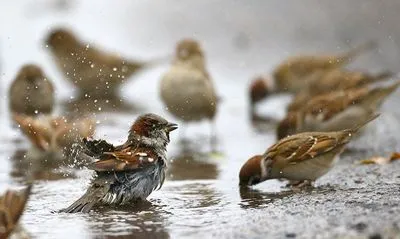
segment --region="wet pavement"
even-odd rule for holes
[[[240,190],[238,186],[238,173],[241,166],[250,156],[264,152],[275,140],[274,124],[254,125],[249,120],[246,90],[250,80],[255,74],[268,72],[281,60],[289,55],[301,52],[343,51],[371,39],[380,43],[377,50],[358,59],[351,67],[373,71],[387,69],[397,72],[400,60],[399,47],[400,30],[397,26],[400,4],[395,1],[338,1],[334,3],[310,0],[299,3],[295,1],[254,1],[250,3],[223,0],[192,3],[181,1],[155,1],[128,3],[104,1],[25,1],[2,3],[0,27],[0,47],[2,82],[1,94],[4,100],[1,104],[0,153],[3,166],[0,170],[0,189],[22,185],[28,180],[35,179],[33,191],[21,224],[36,238],[132,238],[187,238],[400,238],[400,161],[387,165],[358,165],[358,160],[377,155],[386,156],[399,149],[400,115],[398,108],[400,92],[396,92],[382,107],[382,116],[369,126],[363,136],[355,141],[334,168],[316,183],[316,188],[295,192],[288,190],[283,182],[271,180],[249,190]],[[132,58],[139,57],[144,59],[171,54],[175,41],[188,36],[198,38],[204,47],[210,71],[221,99],[216,121],[219,154],[210,154],[209,138],[211,127],[207,122],[187,126],[171,134],[171,143],[168,147],[169,169],[167,179],[162,189],[151,194],[149,201],[131,208],[103,208],[87,214],[61,214],[53,212],[70,204],[83,193],[91,177],[91,172],[85,169],[77,170],[65,164],[55,167],[50,156],[46,161],[34,162],[24,156],[30,145],[10,123],[6,96],[9,83],[22,63],[38,62],[55,83],[59,102],[58,112],[66,111],[81,113],[90,103],[91,114],[97,121],[96,137],[108,138],[113,143],[122,143],[131,122],[142,112],[155,112],[174,122],[174,118],[165,111],[158,96],[158,81],[168,64],[144,71],[129,81],[121,91],[121,98],[111,102],[82,102],[70,96],[74,93],[72,86],[62,79],[41,41],[51,26],[68,25],[84,39]],[[284,116],[284,105],[290,99],[286,96],[279,96],[259,106],[260,113],[279,119]]]

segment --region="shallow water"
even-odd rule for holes
[[[352,144],[352,152],[347,153],[333,170],[318,181],[315,189],[296,193],[285,189],[285,182],[272,181],[264,183],[248,191],[238,190],[238,172],[241,166],[250,156],[264,152],[275,140],[273,124],[255,127],[249,122],[246,89],[249,81],[255,74],[267,72],[281,59],[297,52],[340,51],[373,38],[380,43],[379,49],[360,58],[351,67],[374,71],[385,69],[397,70],[400,60],[397,42],[400,36],[396,18],[400,5],[395,1],[388,1],[384,4],[376,1],[338,1],[334,5],[311,0],[304,4],[284,4],[278,1],[242,3],[223,0],[188,3],[181,1],[143,1],[119,3],[106,1],[70,1],[66,6],[51,0],[1,2],[0,15],[1,38],[0,47],[2,79],[5,84],[2,89],[0,154],[3,166],[0,170],[0,188],[23,185],[28,178],[36,178],[33,193],[21,222],[30,234],[38,238],[114,238],[132,235],[136,238],[214,238],[317,237],[322,238],[352,236],[363,238],[374,234],[399,235],[400,203],[400,162],[384,166],[360,166],[353,162],[371,155],[385,155],[399,149],[399,127],[398,92],[383,106],[382,115],[367,131],[364,136]],[[198,38],[204,44],[210,71],[221,99],[216,120],[219,154],[209,154],[210,125],[206,122],[182,127],[171,135],[171,143],[168,147],[169,169],[167,179],[162,189],[151,194],[148,201],[132,208],[102,209],[87,214],[61,214],[53,212],[69,205],[83,193],[91,176],[89,169],[75,170],[67,167],[55,168],[52,162],[31,162],[23,156],[30,145],[11,124],[6,109],[8,85],[22,63],[39,62],[56,85],[60,103],[58,113],[75,106],[72,86],[65,82],[52,63],[45,47],[40,44],[48,29],[56,25],[70,25],[82,38],[127,56],[147,58],[171,54],[174,43],[180,38],[190,36]],[[160,76],[168,66],[162,65],[134,77],[121,91],[121,102],[94,105],[97,127],[96,136],[118,143],[123,141],[129,126],[139,113],[155,112],[174,122],[174,118],[165,111],[159,99],[157,85]],[[284,115],[284,104],[290,98],[280,95],[260,106],[261,112],[278,119]],[[185,144],[180,143],[180,137],[185,137]]]

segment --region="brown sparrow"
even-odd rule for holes
[[[178,118],[186,122],[198,121],[204,119],[214,120],[217,108],[217,96],[211,79],[205,65],[205,60],[203,52],[198,42],[192,39],[184,39],[177,43],[175,60],[169,70],[162,76],[160,91],[161,97],[169,112]]]
[[[135,201],[144,200],[156,189],[161,188],[165,178],[166,162],[166,147],[170,140],[169,133],[177,128],[176,124],[168,122],[163,118],[154,114],[145,114],[138,117],[131,127],[127,140],[124,144],[117,146],[110,144],[103,140],[83,140],[83,149],[82,154],[86,157],[91,157],[99,160],[91,165],[87,168],[94,170],[96,174],[91,182],[89,187],[83,196],[66,209],[61,210],[61,212],[75,213],[76,212],[89,212],[94,206],[105,205],[122,205],[134,203]]]
[[[306,88],[309,82],[313,77],[314,74],[318,74],[335,69],[340,68],[351,62],[355,57],[362,53],[375,47],[377,45],[372,42],[368,42],[349,51],[338,55],[303,55],[291,57],[285,60],[277,66],[273,73],[273,79],[271,80],[264,76],[256,78],[254,82],[251,83],[249,92],[250,94],[250,98],[251,108],[254,109],[254,104],[271,94],[276,93],[281,93],[285,92],[292,93],[297,93]]]
[[[311,80],[307,87],[303,90],[298,93],[288,107],[288,111],[292,111],[306,104],[306,102],[314,96],[319,95],[333,91],[350,89],[352,88],[365,86],[369,84],[378,82],[390,78],[393,74],[392,72],[386,71],[373,75],[361,72],[355,71],[351,71],[340,69],[334,69],[323,74]]]
[[[54,105],[54,89],[52,83],[38,66],[32,64],[28,64],[23,66],[18,73],[11,85],[9,92],[9,104],[10,110],[14,113],[29,115],[48,114],[52,112]]]
[[[360,88],[355,88],[344,91],[337,91],[314,97],[302,107],[296,111],[288,112],[287,116],[279,124],[277,130],[277,138],[280,139],[286,136],[302,132],[319,131],[325,132],[330,131],[336,131],[354,127],[374,115],[387,96],[394,92],[400,84],[400,82],[387,87],[375,87],[367,86]]]
[[[375,115],[356,127],[340,131],[330,132],[309,132],[292,135],[282,139],[272,146],[262,155],[256,155],[249,159],[242,167],[239,174],[240,186],[251,186],[270,179],[286,179],[296,181],[314,181],[328,172],[333,165],[336,158],[341,153],[345,146],[352,138],[362,126],[375,119],[379,115]]]
[[[20,233],[18,229],[18,222],[24,210],[31,191],[32,186],[30,184],[27,188],[20,192],[12,190],[7,190],[4,195],[0,195],[0,238],[4,239],[9,237],[11,235],[15,235],[16,238],[23,238],[19,237]]]
[[[93,120],[87,118],[77,119],[69,119],[66,117],[59,117],[45,116],[34,118],[22,115],[14,114],[13,119],[19,126],[22,132],[30,141],[33,147],[28,155],[33,158],[42,158],[50,155],[57,156],[62,156],[70,153],[69,150],[71,150],[74,143],[79,142],[80,139],[84,137],[89,137],[94,134],[95,126]]]
[[[118,87],[135,73],[155,63],[159,63],[159,61],[149,62],[134,61],[123,58],[116,54],[112,54],[104,52],[88,44],[82,42],[71,32],[65,29],[54,29],[49,35],[46,40],[46,44],[50,49],[57,65],[67,79],[79,88],[83,96],[88,97],[94,96],[98,98],[109,98],[117,95]]]

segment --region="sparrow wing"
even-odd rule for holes
[[[295,164],[299,162],[313,158],[330,151],[334,149],[338,146],[338,140],[336,137],[319,133],[303,133],[285,138],[276,144],[270,147],[264,155],[264,158],[269,158],[273,160],[282,159],[286,161],[291,164]]]
[[[14,228],[23,212],[27,201],[31,191],[31,185],[22,191],[18,192],[13,190],[8,190],[0,199],[0,227],[7,230],[0,232],[0,238],[6,235]]]
[[[119,151],[111,152],[106,152],[103,154],[108,156],[108,159],[100,160],[88,166],[90,170],[91,169],[99,172],[112,171],[123,171],[132,170],[145,167],[154,164],[158,159],[157,155],[150,150],[149,149],[139,148],[133,150],[129,147]]]
[[[362,101],[364,97],[368,94],[368,88],[364,87],[364,88],[345,90],[347,91],[339,91],[318,96],[313,98],[306,106],[302,112],[306,115],[311,115],[324,121],[330,119],[339,113],[347,109],[351,105],[355,105]]]
[[[104,140],[94,140],[86,138],[83,138],[82,141],[84,147],[84,151],[83,151],[86,155],[97,158],[101,158],[104,152],[111,152],[115,151],[115,146],[109,143]]]

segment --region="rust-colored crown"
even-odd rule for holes
[[[144,136],[149,137],[149,132],[153,129],[151,128],[157,125],[166,125],[169,123],[165,119],[155,114],[147,113],[149,114],[145,114],[138,117],[131,127],[130,132],[140,136]]]
[[[269,88],[267,82],[265,78],[261,76],[258,77],[251,83],[249,88],[250,98],[251,103],[254,104],[260,101],[266,97],[267,97],[270,89]]]
[[[258,155],[251,157],[242,167],[239,174],[239,180],[240,180],[239,184],[242,185],[248,185],[248,183],[251,177],[257,176],[261,177],[261,173],[260,162],[262,160],[262,156],[261,155]]]

